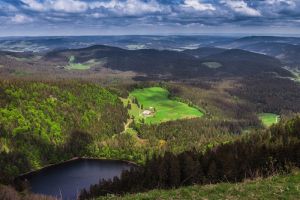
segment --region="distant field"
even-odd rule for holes
[[[295,77],[291,78],[292,80],[300,82],[300,69],[298,68],[294,68],[284,67],[285,69],[291,72],[294,76]]]
[[[214,69],[222,67],[222,64],[217,62],[205,62],[201,64],[205,65],[210,68]]]
[[[287,200],[291,199],[295,200],[300,198],[300,174],[298,170],[292,174],[276,176],[265,179],[259,179],[252,181],[247,181],[242,183],[232,184],[228,183],[224,183],[212,185],[183,187],[178,189],[162,190],[154,190],[147,192],[143,193],[133,194],[123,196],[114,196],[100,197],[96,200],[148,200],[152,199],[159,200],[179,200],[183,199],[188,200],[203,200],[207,199],[212,200],[228,199],[233,200],[247,200],[270,199],[278,199]]]
[[[270,126],[273,124],[275,124],[279,122],[280,116],[272,113],[261,113],[260,115],[259,113],[259,118],[265,126],[269,127]]]
[[[67,67],[66,65],[66,69],[73,70],[86,70],[91,68],[91,64],[93,63],[75,63],[74,60],[75,62],[75,57],[73,56],[72,55],[69,59],[69,63]]]
[[[174,100],[168,98],[169,93],[166,89],[159,87],[150,87],[152,88],[137,89],[130,93],[128,99],[122,99],[126,106],[129,101],[131,105],[131,109],[129,110],[129,114],[139,120],[144,119],[146,123],[158,123],[166,121],[181,119],[186,118],[192,118],[199,117],[203,116],[203,113],[197,109],[189,106],[187,104]],[[143,115],[143,111],[150,110],[151,106],[153,110],[155,110],[152,114],[148,116]],[[137,98],[138,102],[142,107],[138,107],[138,105],[132,102],[132,98]]]

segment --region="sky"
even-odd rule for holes
[[[300,0],[0,0],[0,36],[27,36],[60,35],[129,35],[146,34],[150,35],[179,34],[215,34],[219,35],[234,34],[278,35],[300,35]]]

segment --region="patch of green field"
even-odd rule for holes
[[[259,179],[252,181],[246,181],[242,183],[232,184],[228,183],[224,183],[212,185],[200,186],[194,185],[196,186],[183,187],[178,189],[164,190],[153,190],[145,193],[131,194],[123,196],[115,196],[113,195],[105,197],[100,197],[96,200],[166,200],[179,200],[183,199],[188,200],[204,199],[215,200],[225,199],[236,200],[247,200],[270,199],[278,199],[287,200],[291,199],[295,200],[300,198],[300,175],[299,171],[296,171],[291,174],[287,175],[281,175],[275,176],[265,179]]]
[[[127,45],[126,47],[130,50],[134,50],[141,49],[145,48],[145,45],[141,44],[136,44],[138,45]]]
[[[294,77],[291,78],[291,80],[295,81],[300,82],[300,69],[296,68],[285,67],[283,68],[289,71],[293,74]]]
[[[149,87],[151,88],[137,89],[130,93],[128,99],[122,99],[126,106],[129,101],[132,107],[129,110],[129,114],[134,117],[136,121],[139,120],[143,120],[147,123],[157,123],[174,120],[186,118],[192,118],[199,117],[203,116],[203,113],[197,109],[189,106],[185,103],[180,102],[175,100],[169,99],[169,93],[166,89],[159,87]],[[151,106],[154,111],[150,116],[143,115],[143,111],[150,110]],[[142,105],[142,108],[136,104],[131,101],[135,98],[138,100],[139,105]]]
[[[279,122],[280,118],[280,116],[276,114],[270,113],[261,113],[258,115],[260,120],[261,120],[264,125],[268,127]]]
[[[202,63],[202,64],[210,68],[214,69],[222,67],[222,64],[217,62],[206,62]]]
[[[72,55],[69,59],[69,63],[68,66],[64,67],[67,69],[72,70],[85,70],[90,69],[93,64],[92,62],[80,63],[75,63],[75,56]]]
[[[15,71],[14,70],[13,75],[21,77],[31,75],[31,73],[30,72],[22,71]]]

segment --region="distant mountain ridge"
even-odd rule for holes
[[[168,74],[177,77],[216,76],[214,75],[231,76],[242,76],[255,75],[259,73],[277,73],[281,76],[290,76],[291,74],[283,68],[281,62],[277,59],[269,56],[238,49],[223,49],[211,47],[200,48],[193,50],[186,50],[181,52],[177,51],[148,49],[134,50],[129,50],[102,45],[98,45],[80,49],[52,51],[43,57],[47,62],[67,62],[71,56],[75,56],[75,62],[82,63],[94,59],[105,61],[104,67],[124,71],[134,71],[149,74],[160,74],[164,75]],[[212,62],[219,63],[221,67],[217,69],[208,67],[207,64]]]
[[[0,50],[8,51],[23,52],[47,52],[60,49],[72,49],[83,48],[95,45],[103,44],[111,46],[121,47],[121,48],[134,50],[135,49],[163,49],[176,50],[193,49],[197,48],[201,46],[214,46],[217,44],[227,43],[238,37],[218,36],[190,35],[171,35],[167,36],[145,35],[125,35],[123,36],[69,36],[35,37],[12,37],[0,38]]]
[[[292,37],[281,37],[261,36],[255,36],[251,37],[240,38],[227,44],[220,45],[221,47],[230,48],[237,48],[249,51],[251,51],[271,56],[275,57],[281,60],[285,64],[294,67],[300,67],[300,38]]]

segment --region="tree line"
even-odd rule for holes
[[[230,143],[222,144],[203,153],[191,150],[176,155],[172,153],[168,152],[161,156],[157,156],[147,161],[145,165],[137,168],[132,168],[131,170],[123,172],[120,178],[116,177],[112,180],[100,180],[98,185],[91,185],[89,190],[82,190],[80,199],[88,199],[109,194],[120,194],[141,192],[156,188],[175,188],[181,186],[195,184],[207,184],[221,182],[239,182],[245,179],[258,177],[259,176],[266,177],[275,173],[282,172],[289,172],[292,166],[300,167],[300,116],[288,121],[282,122],[266,131],[247,135],[242,138]]]

